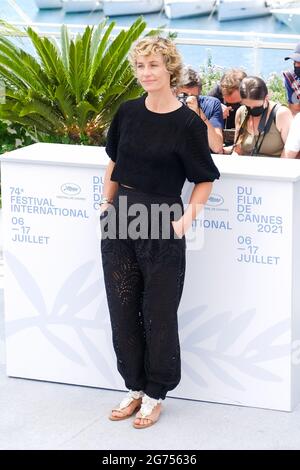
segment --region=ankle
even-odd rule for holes
[[[142,399],[142,403],[140,411],[142,419],[143,418],[147,418],[147,416],[151,415],[151,414],[156,407],[161,404],[162,399],[156,399],[152,398],[145,394],[144,395]]]
[[[145,394],[144,393],[142,390],[138,391],[134,390],[129,390],[128,393],[133,399],[136,399],[143,398]]]
[[[145,393],[143,395],[142,402],[149,402],[154,405],[159,404],[163,403],[161,398],[157,399],[151,397]]]

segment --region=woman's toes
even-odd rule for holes
[[[149,420],[146,418],[136,418],[135,423],[137,425],[143,426],[144,425],[148,424]]]

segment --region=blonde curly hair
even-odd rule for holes
[[[170,86],[175,87],[179,85],[181,78],[183,66],[182,59],[173,41],[169,39],[157,36],[150,37],[147,37],[140,40],[134,44],[129,53],[128,59],[133,69],[135,76],[136,74],[136,69],[137,59],[139,55],[148,56],[151,54],[162,54],[167,70],[170,74]]]

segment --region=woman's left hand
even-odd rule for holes
[[[199,117],[205,122],[207,121],[207,117],[206,116],[199,106],[198,101],[196,96],[189,96],[186,101],[188,107],[198,114]]]
[[[187,106],[199,115],[199,108],[198,101],[196,97],[197,96],[188,96],[186,100],[186,102]]]

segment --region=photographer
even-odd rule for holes
[[[235,121],[236,113],[241,105],[240,86],[241,81],[248,75],[241,69],[230,69],[224,73],[219,84],[208,94],[219,99],[222,105],[224,124],[224,141],[225,145],[229,145],[233,144],[234,137]]]
[[[222,110],[220,101],[216,98],[201,95],[202,86],[201,79],[197,73],[192,69],[186,66],[183,71],[181,86],[176,91],[178,99],[188,106],[191,109],[197,113],[206,125],[208,133],[208,140],[210,148],[213,153],[219,154],[223,154],[223,123]]]
[[[243,79],[240,86],[241,106],[236,114],[236,133],[234,147],[225,148],[224,153],[232,154],[251,156],[282,157],[286,156],[284,147],[286,142],[292,120],[292,112],[285,106],[270,100],[268,94],[268,89],[266,83],[259,77],[251,76]]]
[[[284,83],[287,95],[289,109],[290,109],[293,115],[295,115],[300,112],[300,42],[296,46],[294,53],[290,54],[289,56],[285,57],[285,60],[291,59],[294,62],[293,71],[287,71],[283,72],[284,78]]]

